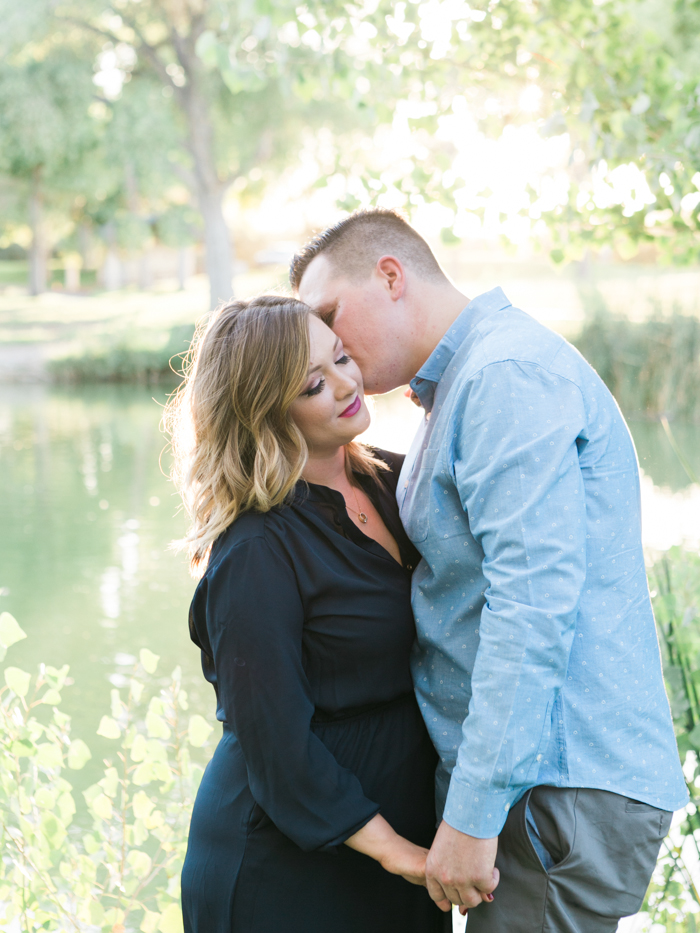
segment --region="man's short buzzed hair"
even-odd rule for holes
[[[298,253],[293,258],[290,265],[290,282],[293,289],[298,290],[307,267],[317,255],[322,253],[351,281],[361,281],[369,277],[377,262],[384,255],[393,255],[422,279],[445,277],[430,247],[420,234],[396,211],[387,209],[358,210],[316,236]]]

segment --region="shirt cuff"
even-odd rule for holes
[[[488,839],[498,836],[507,818],[510,809],[523,793],[518,789],[510,789],[505,792],[488,791],[465,784],[453,772],[442,817],[451,827],[476,838]]]

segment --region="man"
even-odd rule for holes
[[[398,493],[403,523],[423,558],[413,576],[413,603],[418,633],[413,672],[419,702],[441,761],[436,778],[438,810],[443,815],[425,869],[430,896],[469,908],[469,932],[610,933],[620,917],[639,910],[672,812],[688,801],[666,698],[641,546],[638,466],[632,441],[618,407],[597,374],[566,341],[513,307],[499,288],[470,301],[446,278],[425,241],[396,213],[381,210],[355,213],[315,238],[291,263],[291,285],[334,329],[363,372],[366,392],[383,393],[409,382],[426,416],[405,462]]]

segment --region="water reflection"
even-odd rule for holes
[[[180,663],[194,707],[206,714],[213,714],[213,696],[200,676],[198,655],[187,634],[187,609],[194,586],[183,557],[167,550],[168,542],[183,533],[186,524],[177,499],[158,463],[165,441],[159,430],[160,407],[166,392],[127,387],[104,387],[74,390],[34,387],[0,388],[0,528],[0,610],[10,610],[31,637],[11,648],[10,663],[33,670],[40,659],[57,666],[69,662],[76,684],[65,692],[64,708],[74,716],[76,729],[100,754],[95,729],[108,704],[110,687],[123,685],[141,646],[160,654],[163,674]],[[691,487],[660,426],[636,422],[631,425],[644,471],[643,488],[645,543],[662,549],[685,538],[700,547],[700,487]],[[365,439],[393,450],[406,451],[422,413],[398,392],[376,400],[374,421]],[[700,463],[700,429],[674,426],[677,441],[691,462]]]
[[[12,663],[33,670],[40,659],[57,666],[69,662],[76,685],[65,691],[63,708],[74,716],[76,731],[97,748],[99,739],[91,739],[108,702],[110,684],[119,687],[141,646],[162,655],[161,670],[167,673],[180,663],[198,704],[211,708],[210,688],[200,679],[198,654],[188,639],[186,615],[194,584],[187,570],[185,559],[167,550],[167,542],[184,532],[185,517],[177,513],[178,502],[158,463],[165,441],[159,430],[160,410],[149,389],[111,387],[69,391],[25,386],[0,391],[0,461],[3,481],[0,490],[0,587],[0,609],[11,610],[30,637],[12,649]]]

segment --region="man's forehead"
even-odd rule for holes
[[[303,275],[299,288],[299,299],[314,309],[322,311],[335,302],[339,282],[332,265],[325,255],[319,254],[310,262]]]

